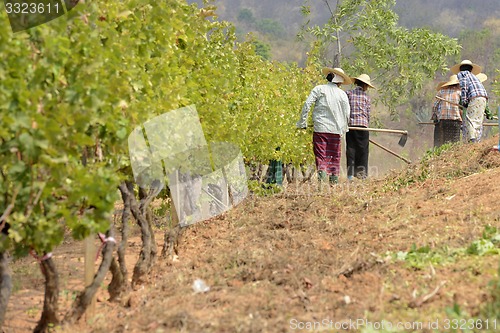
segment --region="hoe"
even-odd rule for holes
[[[377,132],[392,133],[401,134],[401,136],[398,143],[399,146],[404,147],[406,144],[408,136],[408,132],[406,130],[402,130],[382,129],[374,128],[354,127],[349,127],[349,130],[357,130],[366,131]]]

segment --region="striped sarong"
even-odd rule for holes
[[[439,147],[446,143],[452,143],[460,141],[460,133],[462,125],[462,121],[458,120],[443,119],[436,123],[435,122],[434,135],[434,147]]]
[[[329,175],[334,175],[339,176],[340,172],[341,146],[341,142],[340,135],[336,134],[328,133],[323,133],[313,132],[313,150],[315,157],[317,171],[324,170]]]

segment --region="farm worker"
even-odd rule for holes
[[[266,175],[266,184],[275,184],[279,186],[282,186],[283,182],[283,163],[279,160],[273,159],[269,161],[269,164]],[[280,147],[278,147],[274,150],[279,151],[280,151]]]
[[[325,84],[314,87],[310,93],[303,106],[300,118],[296,125],[299,128],[305,129],[307,126],[307,119],[311,106],[314,105],[314,109],[312,113],[313,125],[313,150],[315,157],[316,166],[320,182],[324,182],[329,178],[330,183],[334,184],[338,183],[340,171],[341,145],[341,138],[348,130],[348,126],[350,111],[349,101],[346,93],[340,87],[341,84],[348,84],[352,83],[351,78],[340,68],[330,68],[326,67],[321,70],[328,82]]]
[[[493,116],[489,109],[488,102],[487,102],[485,110],[485,117],[490,120],[493,119]],[[475,76],[480,80],[481,83],[485,82],[488,78],[486,74],[482,73],[480,73]],[[467,135],[467,130],[464,123],[462,123],[463,140],[466,141]]]
[[[369,139],[369,132],[352,130],[346,134],[346,143],[347,171],[348,179],[352,180],[354,176],[363,179],[368,176]],[[350,127],[369,127],[371,107],[371,100],[367,93],[368,88],[376,89],[371,83],[370,77],[366,74],[362,74],[355,78],[351,78],[356,86],[355,88],[347,92],[351,110],[349,124]]]
[[[493,119],[493,115],[490,110],[489,107],[488,102],[487,102],[485,110],[485,116],[488,120],[492,120]],[[488,78],[486,74],[482,73],[480,73],[475,76],[480,80],[481,83],[486,82]]]
[[[488,78],[486,74],[484,73],[480,73],[475,76],[480,80],[481,83],[485,82]]]
[[[460,95],[461,91],[457,75],[450,76],[449,81],[439,84],[437,88],[438,92],[432,110],[432,119],[434,123],[434,147],[439,147],[448,142],[456,142],[460,141],[460,131],[462,124],[462,119],[460,107]]]
[[[482,125],[488,98],[487,92],[479,79],[475,76],[481,72],[481,67],[478,65],[473,63],[469,60],[464,60],[459,64],[454,65],[450,70],[457,76],[461,90],[461,104],[468,109],[467,110],[464,122],[467,138],[466,136],[466,141],[471,142],[479,142],[482,134]]]

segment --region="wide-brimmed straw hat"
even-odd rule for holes
[[[352,82],[351,78],[340,68],[334,68],[324,67],[322,70],[323,75],[327,76],[330,72],[336,76],[340,76],[337,78],[333,77],[335,78],[331,81],[333,82],[347,84],[351,84]],[[342,80],[344,81],[340,82],[340,78],[344,79]]]
[[[377,89],[371,84],[371,80],[370,77],[366,74],[362,74],[357,77],[353,77],[351,78],[354,83],[356,79],[366,84],[370,87],[374,89]]]
[[[438,91],[443,87],[443,85],[447,83],[447,81],[441,81],[443,82],[439,82],[436,88],[437,92]]]
[[[460,71],[460,67],[463,65],[468,65],[472,66],[472,68],[471,72],[476,75],[480,73],[482,70],[481,66],[478,65],[473,63],[469,60],[464,60],[459,64],[457,64],[450,68],[453,74],[458,74]]]
[[[485,82],[488,78],[486,74],[482,73],[477,74],[476,76],[481,82]]]
[[[452,75],[448,78],[450,79],[446,82],[443,82],[438,85],[437,90],[438,90],[447,86],[449,86],[459,84],[459,81],[457,75]]]

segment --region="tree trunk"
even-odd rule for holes
[[[334,54],[333,61],[333,67],[341,67],[342,54],[342,50],[340,37],[340,29],[336,29],[335,32],[335,36],[337,47],[337,53]],[[326,0],[325,1],[325,3],[329,10],[331,15],[332,20],[334,21],[335,25],[339,25],[338,17],[340,6],[340,2],[341,1],[337,0],[336,3],[335,13],[332,9],[328,1]]]
[[[315,172],[315,168],[313,167],[301,165],[301,170],[303,178],[303,182],[305,182],[310,181]]]
[[[170,213],[170,229],[166,230],[164,234],[164,241],[161,255],[163,259],[168,257],[173,258],[174,254],[178,256],[178,244],[181,236],[185,228],[180,226],[178,217],[174,205],[173,200],[171,200]]]
[[[129,222],[131,213],[130,208],[130,194],[133,193],[133,183],[126,181],[119,186],[124,206],[122,214],[122,217],[121,241],[117,248],[118,260],[118,264],[113,257],[110,268],[113,277],[108,287],[108,291],[110,295],[110,302],[119,301],[129,288],[128,279],[128,270],[127,270],[125,257],[128,240],[129,228]]]
[[[165,231],[164,238],[164,242],[161,255],[164,258],[171,257],[175,254],[178,255],[178,248],[179,242],[183,233],[186,228],[178,225],[169,230]]]
[[[141,212],[148,222],[147,226],[149,230],[149,234],[151,239],[150,244],[150,259],[148,263],[148,271],[153,267],[156,261],[157,255],[157,246],[154,232],[153,228],[154,218],[153,213],[149,206],[155,196],[159,193],[151,189],[148,193],[145,189],[141,188],[139,190],[140,208]]]
[[[260,163],[253,163],[249,165],[250,169],[250,179],[248,180],[257,180],[260,182],[261,182],[263,177],[264,171],[264,165]]]
[[[64,324],[73,324],[82,317],[104,279],[106,274],[110,268],[111,263],[113,259],[113,251],[116,243],[111,242],[106,242],[106,243],[102,251],[103,259],[91,285],[87,286],[78,296],[74,302],[71,309],[66,313],[64,320]],[[107,237],[114,237],[114,227],[112,224],[107,234]]]
[[[51,257],[40,262],[41,269],[45,279],[45,291],[43,311],[40,319],[34,331],[36,333],[41,333],[48,332],[50,326],[60,323],[57,317],[58,309],[58,297],[59,293],[58,282],[58,274],[54,262]]]
[[[143,244],[139,258],[134,269],[132,281],[132,287],[142,283],[144,278],[151,270],[156,261],[157,253],[157,246],[155,238],[154,231],[152,226],[154,218],[149,206],[153,199],[159,194],[163,187],[163,184],[159,181],[154,180],[151,185],[149,191],[143,188],[139,188],[139,194],[140,202],[138,206],[134,196],[131,196],[131,210],[141,229],[141,237]]]
[[[151,257],[151,235],[149,226],[146,217],[142,212],[138,203],[133,195],[130,195],[130,207],[132,214],[139,225],[141,230],[141,234],[142,246],[140,254],[137,262],[134,268],[132,279],[132,287],[141,284],[144,280],[145,277],[149,272]]]
[[[289,184],[294,184],[297,179],[297,175],[296,177],[297,172],[296,168],[291,164],[287,164],[284,168],[284,172],[286,176],[286,179]]]
[[[128,243],[129,226],[129,222],[131,214],[130,205],[131,201],[130,197],[130,193],[133,193],[133,184],[130,182],[125,182],[124,186],[129,191],[126,193],[121,191],[124,204],[124,209],[122,215],[122,238],[120,244],[118,248],[118,259],[120,264],[120,268],[125,281],[128,281],[128,271],[126,266],[125,255]]]
[[[126,282],[123,275],[119,265],[113,257],[110,266],[110,271],[112,274],[112,279],[108,286],[108,290],[110,297],[109,302],[119,302],[126,291]]]
[[[157,246],[155,235],[153,227],[154,217],[152,212],[150,208],[148,208],[147,211],[147,217],[150,235],[151,235],[151,247],[150,256],[149,269],[150,269],[156,264],[157,258],[158,247]]]
[[[0,252],[0,332],[4,322],[7,309],[8,302],[12,291],[12,283],[11,272],[9,266],[8,267],[9,260],[7,252]]]
[[[334,67],[341,67],[342,56],[342,52],[340,40],[340,34],[339,30],[336,30],[337,46],[337,52],[334,57]]]
[[[262,182],[264,179],[266,166],[260,163],[259,162],[258,173],[257,175],[259,182]]]

